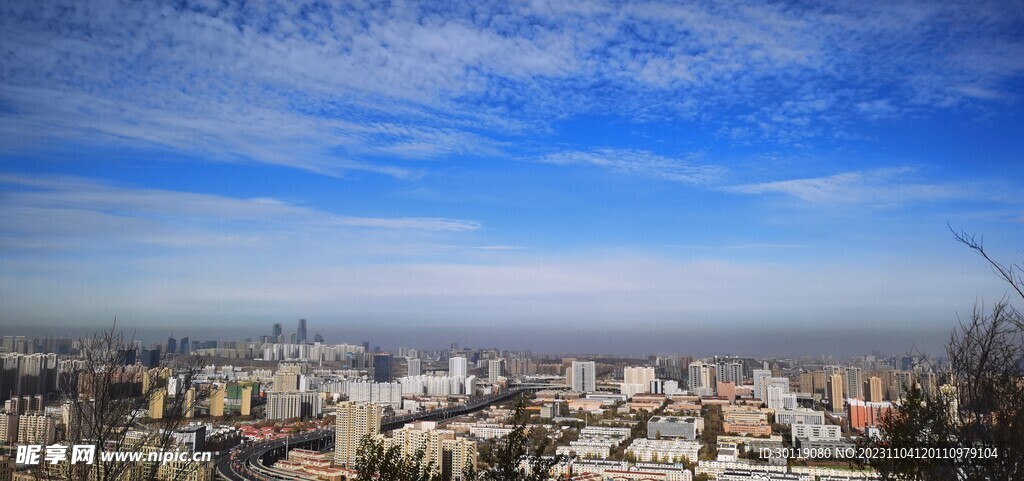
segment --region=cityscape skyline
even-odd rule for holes
[[[539,2],[326,6],[315,3],[208,5],[58,1],[4,3],[0,39],[8,48],[0,81],[0,324],[4,332],[54,333],[103,329],[111,320],[159,339],[158,325],[211,338],[299,316],[315,320],[324,336],[490,344],[502,342],[551,350],[707,350],[771,354],[827,343],[838,352],[893,351],[914,346],[937,353],[958,321],[979,302],[992,304],[1007,292],[982,260],[952,239],[949,229],[985,236],[992,257],[1016,261],[1024,235],[1022,86],[1021,8],[1001,2],[954,5],[872,2],[841,6],[671,3],[556,5]]]

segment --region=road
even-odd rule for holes
[[[333,446],[334,429],[321,429],[299,435],[263,443],[245,444],[235,448],[216,461],[216,475],[221,479],[232,481],[259,480],[257,481],[300,480],[310,479],[278,470],[264,464],[266,458],[274,457],[275,461],[284,457],[287,449],[307,447],[318,450],[323,450]],[[495,395],[479,399],[469,404],[437,410],[384,419],[382,423],[382,432],[396,429],[407,423],[420,420],[442,420],[474,412],[496,403],[502,402],[533,388],[517,388]]]

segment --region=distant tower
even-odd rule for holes
[[[595,362],[591,361],[584,362],[578,361],[572,361],[572,390],[579,392],[596,392],[596,367]]]
[[[388,353],[378,353],[374,355],[373,361],[374,375],[374,381],[380,383],[392,381],[392,356]]]
[[[281,343],[281,337],[283,332],[281,323],[274,323],[272,329],[271,342],[276,343]]]
[[[177,353],[178,349],[177,346],[178,344],[176,339],[172,337],[169,337],[167,341],[167,352],[172,354]]]
[[[296,339],[298,343],[303,343],[307,341],[307,323],[306,319],[299,319],[298,322],[297,334]]]
[[[324,343],[324,338],[320,333],[316,333],[314,336],[314,343]]]
[[[179,343],[179,353],[186,355],[190,353],[190,341],[189,337],[183,337]]]

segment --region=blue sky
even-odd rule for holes
[[[688,3],[630,2],[355,3],[95,2],[14,2],[0,9],[0,326],[54,332],[104,324],[111,318],[159,337],[169,332],[256,337],[272,323],[303,317],[334,341],[368,337],[409,344],[435,342],[517,344],[555,350],[770,352],[901,350],[916,342],[934,350],[976,300],[995,300],[1005,292],[981,261],[953,242],[946,224],[984,235],[994,255],[1019,261],[1024,230],[1024,119],[1024,8],[1011,2]]]

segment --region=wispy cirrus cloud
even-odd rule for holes
[[[878,119],[1015,98],[1011,83],[1024,73],[1024,47],[1017,35],[1022,12],[1006,2],[976,2],[968,6],[931,2],[866,2],[825,6],[738,1],[712,4],[590,2],[566,16],[566,7],[544,2],[353,4],[324,4],[316,2],[204,3],[39,1],[5,3],[0,9],[0,40],[4,45],[0,81],[0,135],[8,151],[17,146],[44,146],[56,140],[118,142],[161,147],[211,160],[263,162],[337,175],[359,170],[401,178],[420,178],[423,167],[408,160],[465,156],[498,157],[515,147],[506,138],[547,132],[553,120],[598,113],[642,121],[686,119],[708,125],[724,139],[795,144],[855,129],[858,119]]]
[[[904,167],[840,173],[828,176],[746,184],[723,187],[725,191],[738,194],[759,195],[775,194],[788,196],[809,202],[828,205],[845,204],[866,204],[887,205],[915,201],[932,201],[976,197],[978,193],[964,185],[928,182],[917,179],[914,168]]]
[[[5,248],[57,247],[75,249],[100,245],[150,245],[170,247],[195,246],[226,246],[274,242],[294,236],[360,237],[355,233],[396,230],[438,234],[474,231],[481,227],[477,222],[439,217],[369,217],[337,214],[273,198],[238,198],[200,193],[128,187],[74,177],[2,175],[0,179],[0,231],[6,238]],[[374,235],[364,235],[372,243]]]
[[[709,184],[722,178],[726,171],[723,167],[698,163],[695,161],[700,155],[692,155],[685,158],[674,158],[657,155],[646,151],[622,149],[597,149],[592,151],[573,151],[554,153],[541,158],[541,162],[558,165],[587,165],[606,169],[613,172],[692,184]]]

